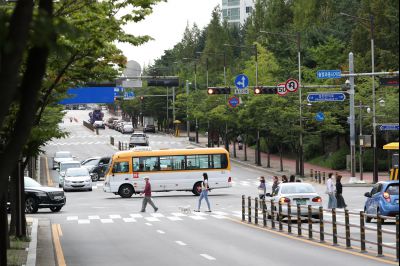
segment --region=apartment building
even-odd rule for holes
[[[245,21],[251,14],[253,10],[254,6],[254,0],[222,0],[222,14],[223,18],[226,18],[229,23],[236,26],[243,25]]]

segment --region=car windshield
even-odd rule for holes
[[[61,163],[60,167],[60,171],[65,171],[70,168],[79,168],[80,166],[80,164],[78,163]]]
[[[24,177],[24,182],[25,187],[41,187],[41,185],[36,181],[29,177]]]
[[[66,175],[69,176],[88,176],[89,174],[87,169],[85,168],[71,168],[67,170]]]
[[[58,152],[55,154],[55,158],[72,158],[72,154],[69,152]]]
[[[94,159],[92,160],[87,161],[83,163],[81,164],[87,166],[92,166],[97,165],[100,159]]]
[[[399,195],[399,184],[391,184],[387,187],[386,192],[389,193],[391,195]]]
[[[284,194],[293,194],[310,193],[314,193],[316,192],[313,186],[312,186],[308,184],[290,184],[282,186],[281,193]]]

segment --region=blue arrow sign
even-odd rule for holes
[[[341,78],[341,70],[320,70],[318,71],[317,72],[317,78],[322,79],[336,79]]]
[[[323,122],[325,120],[325,116],[323,112],[318,112],[315,116],[316,121],[321,122]]]
[[[249,80],[247,76],[243,74],[239,75],[238,75],[235,80],[235,86],[239,89],[243,89],[247,88],[249,84]]]
[[[333,102],[344,101],[346,98],[345,94],[341,92],[336,92],[332,93],[309,93],[307,97],[307,100],[310,102]]]
[[[387,124],[385,125],[381,125],[380,127],[380,131],[399,131],[399,125],[395,125]]]

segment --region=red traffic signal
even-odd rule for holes
[[[207,89],[207,94],[210,95],[226,94],[230,94],[231,92],[231,88],[227,87],[211,87]]]
[[[275,86],[274,88],[270,87],[255,87],[254,89],[254,93],[255,95],[264,94],[275,94],[277,93],[277,89]]]

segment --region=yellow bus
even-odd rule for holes
[[[112,160],[105,176],[104,192],[113,193],[127,199],[134,194],[143,193],[145,184],[144,177],[149,176],[153,192],[182,191],[189,191],[196,195],[200,195],[201,183],[203,179],[202,174],[207,172],[208,176],[210,189],[228,188],[232,186],[231,171],[231,166],[229,154],[224,148],[201,148],[179,149],[152,150],[148,147],[141,147],[126,151],[118,152],[112,156]]]

